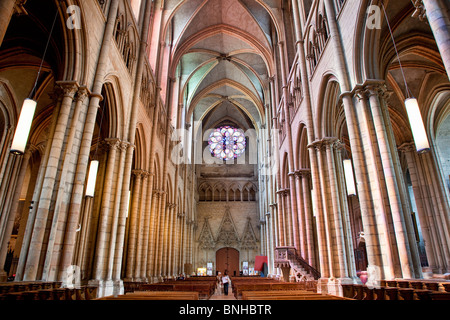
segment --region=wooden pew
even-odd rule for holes
[[[64,288],[60,287],[61,283],[59,282],[52,283],[48,282],[36,282],[25,285],[10,284],[4,292],[7,290],[7,292],[0,295],[0,300],[91,300],[97,297],[97,287],[91,286],[83,286],[75,288]]]
[[[283,291],[292,290],[302,290],[306,291],[304,283],[292,283],[275,282],[271,283],[259,283],[247,284],[249,283],[236,284],[233,292],[236,298],[239,299],[243,291],[270,291],[272,292],[278,290],[285,290]]]
[[[416,300],[450,300],[450,296],[447,290],[450,286],[450,282],[437,280],[412,280],[399,279],[395,280],[384,280],[380,281],[381,287],[368,288],[368,286],[356,284],[343,284],[342,287],[344,297],[357,299],[358,300]]]
[[[352,299],[330,295],[315,293],[309,291],[299,290],[289,290],[285,291],[281,290],[275,291],[244,291],[242,297],[243,300],[354,300]]]
[[[200,282],[190,281],[186,282],[182,281],[175,281],[174,283],[166,282],[162,283],[150,284],[145,284],[141,286],[141,291],[193,291],[198,292],[202,299],[209,299],[214,292],[216,287],[216,281],[210,283],[204,282]]]
[[[199,292],[184,292],[178,291],[174,292],[162,291],[146,291],[144,292],[137,292],[116,296],[110,296],[99,298],[93,300],[199,300]]]

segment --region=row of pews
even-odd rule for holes
[[[100,298],[94,300],[199,300],[199,293],[197,292],[168,291],[137,291],[135,292],[130,292],[123,295],[113,296],[108,296]]]
[[[349,298],[357,300],[450,300],[450,281],[416,280],[418,279],[410,280],[401,279],[397,280],[381,280],[380,285],[375,287],[358,284],[342,284],[343,296]]]
[[[96,298],[97,294],[97,287],[93,286],[82,286],[74,288],[63,288],[61,282],[50,282],[35,281],[31,282],[6,282],[0,283],[0,300],[6,301],[23,300],[92,300]]]
[[[214,294],[217,283],[216,277],[204,277],[190,277],[183,280],[174,280],[166,279],[162,282],[156,283],[134,282],[124,282],[125,291],[123,295],[106,297],[97,300],[207,300]]]
[[[282,282],[278,280],[265,278],[259,278],[249,279],[234,277],[232,279],[232,289],[236,299],[241,300],[352,300],[354,299],[317,293],[317,281],[312,281],[298,282],[294,283]]]
[[[275,291],[244,291],[242,294],[242,300],[340,300],[355,300],[353,299],[347,298],[331,295],[318,293],[305,290],[277,290]]]

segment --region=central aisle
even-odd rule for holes
[[[229,289],[228,295],[226,295],[223,293],[223,289],[221,293],[218,293],[217,291],[211,296],[209,300],[237,300],[234,295],[231,286]]]

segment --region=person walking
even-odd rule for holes
[[[223,275],[222,280],[224,292],[225,295],[229,295],[228,294],[229,285],[231,284],[231,280],[229,276],[227,271],[225,271],[224,273],[224,277]]]

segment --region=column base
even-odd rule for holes
[[[99,287],[98,288],[97,293],[97,298],[99,298],[107,296],[114,296],[123,295],[124,293],[124,287],[123,280],[91,280],[87,283],[90,285]]]
[[[361,284],[360,278],[356,277],[354,278],[320,278],[318,281],[317,288],[317,292],[319,293],[332,295],[344,297],[343,296],[342,284]]]

